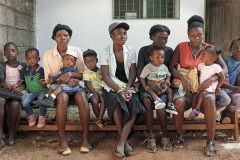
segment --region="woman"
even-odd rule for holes
[[[178,112],[178,115],[174,115],[174,122],[176,127],[177,137],[177,143],[173,144],[177,148],[184,148],[184,141],[182,133],[182,126],[184,115],[184,111],[191,108],[192,97],[192,93],[190,93],[192,87],[188,79],[184,76],[180,74],[180,72],[175,69],[175,65],[178,63],[184,68],[197,67],[201,62],[202,50],[206,47],[210,45],[202,42],[204,34],[204,21],[202,17],[196,15],[191,17],[188,21],[188,34],[189,42],[183,42],[178,45],[175,50],[171,61],[169,67],[172,76],[176,78],[181,80],[184,90],[187,94],[183,96],[180,96],[177,90],[173,90],[173,95],[174,105]],[[214,138],[216,119],[216,115],[215,96],[207,94],[204,98],[201,108],[205,116],[206,127],[208,136],[205,153],[208,156],[215,156],[217,151],[214,146],[215,143],[213,142]],[[213,81],[219,80],[217,75],[214,75],[202,83],[199,87],[199,92],[209,87]],[[229,104],[230,100],[226,93],[222,91],[219,96],[222,96],[222,102],[219,107],[220,108],[227,106]],[[220,65],[222,69],[224,74],[227,74],[227,68],[221,56],[214,62]]]
[[[133,154],[133,150],[131,146],[127,143],[127,138],[132,128],[134,123],[140,123],[145,120],[146,116],[146,111],[144,107],[140,101],[137,94],[133,93],[130,88],[135,81],[136,77],[136,54],[134,49],[128,46],[124,45],[127,39],[127,30],[129,29],[129,25],[126,23],[122,23],[116,22],[109,25],[109,33],[112,40],[114,44],[107,47],[101,52],[100,57],[101,71],[103,80],[111,90],[109,91],[103,89],[103,96],[106,107],[108,111],[108,115],[110,119],[116,124],[117,129],[120,136],[120,140],[118,142],[114,147],[114,152],[118,157],[122,158]],[[117,78],[127,84],[124,90],[120,88],[115,84],[113,80]],[[115,78],[109,78],[113,76]]]
[[[75,67],[77,72],[69,72],[64,74],[60,76],[59,81],[70,86],[74,86],[79,85],[79,79],[82,79],[82,75],[84,68],[82,57],[82,54],[80,49],[76,47],[68,46],[70,40],[72,35],[72,31],[68,25],[57,24],[53,30],[52,39],[56,41],[57,46],[50,50],[45,53],[43,57],[43,64],[45,72],[45,79],[47,80],[49,74],[57,75],[62,67],[62,59],[68,50],[71,50],[77,53],[78,57]],[[75,102],[78,107],[82,125],[83,129],[83,141],[81,146],[80,151],[85,153],[91,151],[91,146],[88,140],[89,129],[90,113],[87,98],[85,92],[78,92],[69,97],[67,93],[61,92],[57,97],[57,101],[56,114],[58,130],[59,138],[59,142],[58,151],[63,155],[67,155],[71,154],[71,150],[68,146],[67,141],[65,135],[65,131],[67,112],[68,103],[70,97],[74,98]]]
[[[146,92],[142,86],[140,86],[140,98],[143,102],[143,103],[146,108],[148,116],[147,117],[146,124],[148,129],[149,135],[147,150],[149,152],[156,152],[156,141],[155,137],[153,133],[153,101],[150,95]],[[162,133],[162,137],[161,142],[163,146],[164,149],[171,149],[172,147],[167,134],[167,113],[165,109],[166,108],[164,108],[160,110],[156,110],[157,116],[158,121],[159,121]],[[150,39],[154,42],[159,41],[166,45],[170,32],[169,28],[163,25],[156,25],[152,26],[149,33]],[[149,57],[150,55],[150,45],[141,48],[139,52],[138,58],[137,73],[139,79],[141,73],[143,69],[147,64],[151,62]],[[173,53],[173,49],[169,47],[166,46],[166,52],[164,62],[164,63],[167,67],[169,63]],[[152,82],[149,81],[148,85],[157,93],[161,93],[161,88],[155,83],[151,81]],[[165,104],[167,102],[167,98],[166,94],[160,95],[160,99],[164,101]]]

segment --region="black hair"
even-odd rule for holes
[[[25,51],[25,56],[27,56],[27,53],[30,52],[35,51],[39,57],[39,50],[35,48],[30,48]]]
[[[204,49],[209,49],[213,51],[214,51],[214,54],[215,52],[218,57],[222,52],[223,51],[213,46],[208,46]]]
[[[169,36],[170,34],[170,30],[167,26],[158,24],[156,25],[155,25],[150,28],[149,35],[151,37],[149,37],[152,41],[151,36],[158,32],[167,32]]]
[[[11,45],[13,45],[16,49],[18,52],[18,48],[16,44],[12,42],[7,42],[4,46],[4,51],[6,48],[7,47]]]
[[[189,18],[187,22],[188,24],[188,32],[191,28],[195,28],[200,27],[204,29],[204,21],[202,17],[197,15],[193,15],[193,16]]]
[[[156,50],[163,50],[165,53],[166,48],[164,44],[162,42],[156,41],[158,42],[153,42],[153,43],[150,47],[150,56],[153,56],[153,52]]]
[[[72,34],[72,30],[69,26],[62,24],[58,23],[60,24],[57,24],[54,28],[53,32],[52,33],[52,38],[54,41],[54,36],[56,35],[57,31],[62,30],[66,30],[70,36],[71,38]]]
[[[229,51],[230,52],[233,46],[236,41],[240,41],[240,38],[236,39],[235,39],[231,42],[230,46]]]

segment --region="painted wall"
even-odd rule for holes
[[[187,20],[193,15],[205,16],[204,9],[204,0],[193,0],[184,0],[180,0],[180,19],[174,20],[149,19],[117,20],[112,19],[112,0],[63,0],[37,0],[36,4],[37,46],[42,56],[46,51],[54,47],[57,44],[51,39],[52,31],[57,23],[66,24],[72,28],[73,32],[72,38],[69,44],[78,47],[83,51],[89,48],[93,49],[98,52],[99,52],[105,47],[112,43],[108,33],[108,27],[112,22],[119,21],[124,21],[130,25],[130,29],[128,32],[128,39],[126,44],[135,48],[137,53],[142,46],[150,44],[152,42],[149,38],[149,31],[150,27],[156,24],[163,24],[169,27],[171,31],[171,34],[167,45],[173,48],[180,42],[188,40],[187,33]]]

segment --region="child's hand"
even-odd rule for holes
[[[144,85],[144,89],[147,91],[151,89],[147,84],[145,87]]]
[[[166,80],[165,82],[169,87],[171,84],[169,80]]]
[[[18,86],[17,84],[13,84],[11,87],[12,90],[16,89]]]
[[[11,90],[11,86],[6,83],[3,83],[2,88],[6,90]]]
[[[20,93],[22,91],[18,88],[13,89],[11,91],[15,93]]]
[[[53,74],[49,74],[48,77],[47,82],[48,84],[52,84],[53,82]]]
[[[215,94],[218,95],[219,95],[221,91],[220,87],[217,87],[215,91]]]

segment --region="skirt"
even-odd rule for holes
[[[130,101],[129,102],[125,102],[116,92],[111,91],[107,92],[104,88],[103,91],[102,95],[104,100],[105,106],[106,106],[109,118],[112,122],[114,122],[113,118],[113,114],[118,104],[121,106],[123,116],[122,120],[122,124],[125,125],[130,119],[131,121],[132,115],[138,114],[137,115],[137,117],[135,121],[135,124],[139,124],[146,120],[146,116],[147,118],[147,113],[145,108],[141,102],[137,93],[132,93],[132,97]]]

